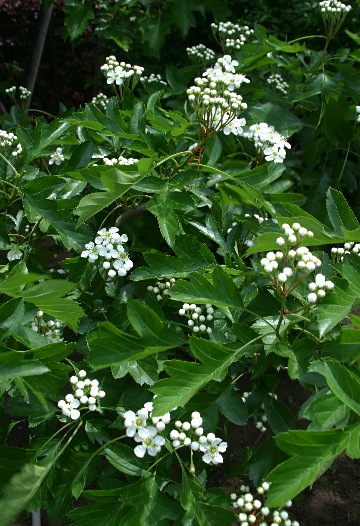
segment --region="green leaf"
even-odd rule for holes
[[[62,167],[61,172],[63,174],[80,169],[81,168],[87,167],[92,157],[94,149],[94,145],[92,141],[86,141],[76,146],[72,153],[71,157],[67,163]]]
[[[294,427],[293,423],[294,417],[292,413],[288,407],[281,403],[271,396],[266,396],[264,402],[264,410],[269,424],[273,432],[276,434],[286,431]]]
[[[4,340],[12,331],[22,321],[25,311],[24,302],[20,299],[14,299],[5,303],[0,306],[0,340]]]
[[[156,315],[147,307],[143,306],[139,303],[132,302],[129,312],[135,325],[141,332],[146,333],[146,337],[139,337],[120,330],[109,322],[104,322],[88,333],[87,339],[90,351],[88,361],[95,370],[125,362],[133,362],[154,354],[183,345],[186,341],[182,334],[174,331],[164,326],[159,334],[152,336],[150,328],[140,320],[136,319],[139,312],[145,313],[150,320],[149,316],[154,320]]]
[[[215,306],[220,307],[230,307],[240,309],[244,306],[242,300],[239,290],[231,278],[222,267],[216,266],[213,271],[212,276],[212,282],[203,275],[197,272],[192,273],[189,282],[185,281],[177,281],[170,290],[170,294],[171,298],[180,301],[202,304],[210,303]]]
[[[229,386],[221,395],[218,400],[218,402],[221,412],[228,420],[236,425],[241,426],[247,425],[248,418],[248,414],[246,406],[241,397],[238,393],[233,386]]]
[[[140,102],[135,105],[131,116],[129,132],[133,134],[141,137],[145,133],[146,121],[146,111],[144,103]]]
[[[51,370],[40,362],[33,360],[25,360],[25,354],[21,352],[12,351],[8,351],[8,352],[0,354],[0,377],[6,378],[34,376],[41,375],[50,371]]]
[[[145,44],[149,46],[154,55],[158,55],[162,44],[166,35],[170,32],[170,28],[168,19],[165,14],[160,11],[155,15],[142,21],[141,26],[142,37]]]
[[[91,5],[86,3],[80,3],[76,2],[75,4],[66,5],[64,8],[65,13],[68,15],[65,19],[64,26],[64,31],[65,37],[69,37],[70,41],[72,41],[79,37],[85,30],[88,26],[90,22],[95,16]]]
[[[329,188],[326,195],[326,205],[330,220],[336,234],[342,237],[343,233],[343,228],[350,231],[358,229],[360,226],[358,221],[343,195],[338,191],[332,188]]]
[[[360,376],[359,371],[334,360],[324,360],[312,363],[309,369],[309,371],[318,373],[325,377],[329,387],[336,396],[347,406],[359,415],[360,415],[360,408],[359,397],[358,395],[360,391]]]
[[[132,476],[149,476],[149,473],[143,469],[143,463],[138,459],[134,453],[134,449],[124,444],[113,444],[106,448],[105,452],[107,460],[118,470],[127,475]]]
[[[295,455],[279,465],[268,474],[267,479],[271,484],[270,488],[267,495],[267,504],[269,507],[284,506],[287,501],[298,495],[301,491],[315,482],[315,480],[321,476],[346,446],[348,439],[348,433],[338,430],[333,430],[329,431],[291,431],[287,433],[282,433],[275,438],[276,444],[289,454]]]
[[[23,289],[22,284],[25,282],[32,282],[47,276],[28,274],[24,263],[20,263],[13,268],[7,279],[0,283],[0,291],[16,298],[24,298],[25,301],[35,304],[37,308],[61,320],[72,329],[76,330],[77,324],[79,320],[84,314],[77,302],[72,299],[62,297],[74,289],[75,284],[69,282],[64,280],[49,280],[36,284],[32,284]]]
[[[253,342],[246,344],[235,350],[230,350],[223,346],[215,342],[204,340],[200,338],[191,337],[189,340],[192,353],[201,363],[194,363],[177,360],[166,361],[164,367],[169,377],[158,381],[150,388],[157,396],[154,402],[154,415],[161,415],[179,406],[184,406],[195,394],[212,380],[218,381],[222,381],[226,375],[228,368],[233,361],[246,355],[248,346]]]
[[[176,236],[183,233],[183,230],[181,224],[177,215],[174,211],[174,200],[170,194],[166,192],[153,196],[148,203],[147,209],[156,216],[159,226],[162,235],[170,247],[174,245]]]
[[[11,479],[4,491],[5,495],[0,500],[0,526],[8,526],[10,522],[22,511],[36,494],[49,471],[52,466],[51,463],[45,466],[40,466],[28,463],[23,466],[20,472],[16,473]]]
[[[37,122],[35,130],[33,134],[32,141],[32,145],[29,149],[29,157],[28,161],[31,161],[38,157],[42,155],[47,148],[61,137],[68,129],[72,125],[68,122],[58,119],[53,121],[48,125],[45,120],[41,118]]]
[[[348,456],[353,459],[359,459],[360,457],[360,424],[358,423],[351,426],[347,427],[347,431],[349,431],[349,440],[348,442],[346,451]]]
[[[174,22],[178,28],[180,32],[181,38],[185,39],[191,27],[194,27],[196,22],[195,18],[193,14],[194,4],[190,3],[186,0],[177,0],[176,4],[172,8],[170,11],[170,16],[172,16]]]
[[[140,280],[161,277],[187,277],[189,273],[195,271],[207,268],[215,263],[215,258],[207,246],[199,242],[196,238],[189,236],[179,236],[172,248],[177,257],[160,254],[145,254],[144,257],[149,266],[136,269],[131,273],[131,280]],[[196,251],[193,250],[194,246],[196,246]]]
[[[333,427],[342,428],[347,422],[350,409],[340,400],[333,394],[324,394],[314,399],[305,409],[302,414],[303,417],[312,421],[311,428],[316,430],[318,428],[325,430]]]
[[[122,522],[124,516],[123,505],[118,502],[118,498],[114,498],[112,501],[98,502],[93,503],[87,506],[82,506],[71,511],[69,515],[73,522],[74,526],[119,526]]]
[[[143,173],[143,175],[124,172],[116,168],[112,168],[103,172],[100,178],[107,191],[103,192],[96,192],[85,196],[80,200],[79,204],[74,213],[79,216],[78,222],[78,226],[94,215],[98,212],[112,203],[127,192],[147,175]]]

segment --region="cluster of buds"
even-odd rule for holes
[[[0,130],[0,147],[6,150],[10,149],[15,148],[11,153],[11,154],[14,158],[22,152],[22,148],[20,144],[20,143],[15,144],[18,140],[18,138],[14,133],[10,132],[6,132],[5,130]]]
[[[273,218],[264,217],[259,215],[260,214],[252,214],[246,213],[245,216],[246,219],[251,218],[255,218],[258,222],[261,226],[262,225],[264,221],[268,221],[270,218],[273,222],[277,223],[277,220]],[[251,236],[244,239],[243,239],[242,243],[247,247],[251,247],[255,245],[254,237],[246,228],[246,236]],[[235,221],[236,222],[232,222],[231,226],[227,231],[228,235],[233,229],[233,228],[239,225],[239,223]]]
[[[97,232],[97,236],[94,241],[85,245],[85,250],[81,253],[81,257],[88,259],[90,263],[96,263],[102,267],[110,278],[114,278],[116,275],[121,276],[125,276],[129,270],[133,267],[133,263],[130,258],[123,245],[129,240],[126,234],[119,235],[118,231],[120,230],[116,227],[111,227],[108,231],[104,228]]]
[[[325,276],[321,274],[316,274],[314,282],[309,283],[308,288],[310,292],[307,298],[309,303],[316,303],[319,298],[325,297],[327,291],[331,291],[334,287],[334,283],[330,280],[326,280]]]
[[[290,149],[291,145],[287,142],[286,138],[279,133],[275,131],[274,127],[263,122],[250,126],[248,131],[244,132],[244,136],[250,139],[254,140],[255,146],[259,152],[263,152],[266,161],[272,161],[276,163],[282,163],[286,156],[286,148]]]
[[[107,84],[114,85],[115,91],[117,86],[119,89],[119,94],[122,99],[124,94],[123,89],[124,85],[133,91],[144,70],[142,66],[133,65],[123,62],[118,62],[115,56],[111,55],[106,58],[106,63],[100,68],[106,78]]]
[[[148,76],[141,76],[140,78],[140,82],[145,86],[148,84],[154,83],[158,83],[162,84],[166,86],[167,84],[162,78],[160,74],[156,74],[152,73]]]
[[[73,393],[69,393],[66,395],[64,400],[60,400],[57,405],[62,411],[63,415],[69,417],[73,420],[77,420],[80,416],[79,408],[84,408],[90,411],[97,411],[99,400],[105,397],[106,393],[102,390],[99,390],[99,381],[95,379],[91,380],[86,378],[87,374],[85,370],[81,370],[70,378],[70,382],[72,386]]]
[[[50,155],[49,164],[50,165],[54,164],[59,165],[65,160],[64,156],[62,152],[62,148],[60,147],[59,147]]]
[[[351,5],[347,5],[337,0],[325,0],[320,2],[319,3],[320,11],[326,30],[328,38],[332,38],[338,31],[344,21],[347,14],[351,9]]]
[[[108,166],[120,165],[125,166],[129,166],[133,165],[138,164],[139,160],[135,158],[125,158],[125,157],[121,155],[117,158],[110,158],[104,157],[103,160],[104,164]]]
[[[91,103],[96,105],[97,106],[101,109],[106,110],[107,105],[110,99],[104,94],[101,92],[92,98]]]
[[[359,255],[360,255],[360,243],[348,242],[346,243],[345,243],[343,247],[332,247],[331,250],[331,254],[333,258],[334,262],[343,261],[344,257],[345,254],[349,254],[353,253]]]
[[[21,86],[20,85],[18,89],[19,91],[19,96],[20,100],[25,101],[30,97],[31,93],[26,87]],[[12,86],[12,87],[5,89],[5,93],[10,96],[13,100],[15,100],[16,94],[16,90],[17,90],[16,86]]]
[[[275,73],[275,74],[270,75],[267,79],[268,84],[272,85],[279,91],[286,95],[289,87],[289,84],[285,81],[283,79],[280,74]]]
[[[156,282],[154,286],[150,285],[147,288],[148,291],[153,293],[156,297],[157,301],[160,301],[166,297],[170,294],[170,289],[176,281],[175,278],[170,278],[166,281],[165,282],[163,278],[159,278],[159,281]]]
[[[195,86],[191,86],[187,91],[188,99],[195,111],[202,130],[203,135],[209,137],[216,131],[224,130],[224,132],[229,133],[242,134],[245,123],[245,119],[238,119],[238,115],[247,108],[247,104],[243,102],[242,96],[237,94],[233,91],[239,88],[242,84],[250,82],[244,75],[236,73],[235,69],[239,62],[232,59],[229,55],[226,55],[218,59],[213,68],[207,69],[202,76],[195,79]]]
[[[202,460],[207,464],[217,465],[223,463],[223,458],[221,453],[225,452],[227,448],[227,443],[216,437],[214,433],[210,433],[204,434],[204,430],[202,426],[203,420],[199,412],[196,411],[191,414],[191,421],[187,422],[175,421],[175,428],[171,431],[169,436],[172,442],[173,447],[176,448],[186,446],[190,447],[192,452],[199,451],[203,453]],[[190,470],[194,470],[193,463]]]
[[[280,508],[271,510],[264,504],[264,496],[271,485],[267,482],[263,482],[260,487],[257,488],[257,494],[252,494],[248,486],[242,485],[240,487],[240,494],[233,493],[229,496],[233,502],[233,507],[238,515],[240,526],[249,526],[253,525],[258,526],[300,526],[297,520],[292,521],[289,517],[289,513],[287,511]],[[288,508],[292,506],[292,501],[288,501],[286,505]]]
[[[146,402],[143,407],[136,412],[129,410],[124,413],[124,423],[126,430],[126,435],[133,438],[139,445],[134,448],[134,452],[137,457],[142,458],[144,457],[146,453],[150,456],[154,457],[161,451],[161,447],[165,445],[165,438],[160,433],[164,431],[166,427],[171,421],[171,416],[169,412],[159,417],[152,417],[153,402]]]
[[[265,423],[267,423],[267,419],[266,415],[264,411],[264,404],[261,404],[261,405],[258,411],[252,415],[252,418],[256,429],[257,429],[262,433],[266,431]],[[251,393],[249,392],[243,392],[242,396],[241,397],[242,401],[246,404],[247,399],[250,397]],[[269,396],[274,397],[272,398],[277,399],[277,395],[273,393],[269,393]]]
[[[202,44],[186,48],[186,52],[187,52],[189,58],[201,63],[214,61],[215,57],[215,52],[209,48]]]
[[[35,332],[42,335],[47,339],[49,343],[56,343],[64,341],[62,335],[63,325],[61,321],[56,319],[54,321],[53,319],[45,320],[43,311],[39,310],[36,314],[34,318],[31,323],[31,329]]]
[[[192,304],[184,303],[181,309],[179,309],[179,316],[185,316],[189,319],[187,323],[194,333],[206,333],[210,334],[212,332],[212,328],[206,324],[214,319],[214,309],[211,304],[206,304],[205,307],[206,312],[203,311],[202,307]]]
[[[261,259],[260,263],[273,285],[274,289],[278,291],[282,296],[288,296],[298,285],[303,280],[312,272],[321,266],[321,260],[311,253],[309,249],[305,246],[300,246],[304,239],[313,237],[313,232],[303,227],[298,223],[293,223],[291,227],[285,222],[281,227],[284,232],[285,236],[277,238],[276,243],[283,251],[271,252],[267,253],[265,257]],[[331,281],[327,281],[322,274],[316,274],[314,283],[309,284],[310,293],[308,296],[308,303],[315,303],[318,297],[325,297],[325,290],[332,290],[334,285]],[[314,290],[319,291],[315,294]],[[320,290],[324,291],[319,294]]]
[[[246,25],[242,26],[231,22],[221,22],[218,24],[212,23],[211,28],[216,39],[224,51],[227,50],[239,50],[246,42],[249,37],[254,34],[254,30],[250,28]],[[216,37],[216,33],[218,33],[218,40]]]

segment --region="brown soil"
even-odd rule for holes
[[[301,526],[360,526],[360,503],[359,499],[360,481],[360,463],[345,456],[341,455],[327,472],[313,485],[312,489],[305,490],[296,500],[291,509],[292,515],[299,522]]]

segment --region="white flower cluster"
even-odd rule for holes
[[[318,298],[322,298],[326,296],[326,291],[331,291],[334,287],[334,283],[331,281],[326,279],[325,275],[318,273],[320,274],[316,274],[314,282],[309,283],[308,288],[310,292],[307,298],[309,303],[316,303]]]
[[[186,48],[186,51],[189,57],[194,59],[197,61],[206,62],[213,61],[215,58],[215,52],[209,48],[202,44],[199,44],[194,46]]]
[[[140,159],[132,158],[125,158],[125,157],[121,155],[117,158],[111,158],[104,157],[103,160],[104,164],[108,166],[120,165],[125,166],[129,166],[133,165],[138,164],[139,160]]]
[[[279,133],[275,131],[274,127],[263,122],[250,126],[248,131],[244,132],[244,136],[253,140],[258,151],[262,151],[265,156],[265,161],[272,161],[276,163],[282,163],[286,156],[286,148],[290,149],[291,145],[287,142],[286,138]]]
[[[91,103],[96,105],[102,109],[106,110],[107,105],[110,99],[104,94],[101,91],[100,93],[93,97],[91,101]]]
[[[298,223],[293,223],[291,227],[285,222],[281,227],[285,234],[285,237],[278,237],[276,242],[279,247],[284,247],[283,251],[271,252],[267,253],[265,257],[261,259],[260,264],[268,275],[275,289],[284,296],[290,294],[297,286],[301,281],[317,268],[321,267],[321,260],[311,253],[309,249],[305,246],[300,246],[305,237],[313,238],[313,232],[303,227]],[[309,284],[309,288],[310,292],[307,298],[308,303],[315,303],[317,299],[325,296],[326,292],[334,289],[334,284],[326,279],[322,274],[315,275],[315,281]]]
[[[159,278],[159,281],[156,282],[154,286],[150,285],[147,288],[148,291],[154,293],[156,296],[156,300],[161,301],[165,297],[169,295],[171,286],[176,282],[175,278],[171,278],[166,281],[163,280],[163,278]]]
[[[360,106],[356,106],[357,120],[357,122],[360,122]]]
[[[236,50],[240,49],[242,45],[246,43],[246,41],[250,36],[254,34],[254,30],[249,28],[250,27],[246,25],[242,26],[231,22],[220,22],[218,25],[214,23],[211,24],[211,28],[214,34],[218,31],[220,44],[224,50]]]
[[[132,90],[144,71],[143,67],[135,65],[131,65],[127,63],[123,62],[118,62],[115,56],[111,55],[106,58],[106,63],[100,68],[107,80],[107,84],[114,84],[118,86],[125,85],[129,86]]]
[[[187,323],[194,333],[206,333],[210,334],[212,332],[212,328],[206,322],[211,322],[214,318],[214,309],[211,304],[205,304],[206,314],[201,307],[197,306],[196,304],[192,304],[184,303],[181,309],[178,311],[180,316],[185,316],[189,319]]]
[[[31,93],[32,92],[25,87],[21,86],[19,88],[20,95],[19,95],[21,100],[25,100],[25,101],[30,97]]]
[[[62,411],[63,415],[69,417],[73,420],[77,420],[80,416],[80,412],[78,408],[82,406],[91,411],[97,411],[98,407],[99,399],[104,398],[106,394],[103,390],[99,390],[99,381],[95,379],[91,380],[86,378],[87,374],[85,370],[81,370],[69,379],[73,389],[73,392],[66,395],[64,400],[60,400],[57,405]]]
[[[250,488],[245,485],[240,486],[240,495],[233,493],[229,496],[233,502],[233,507],[238,514],[240,526],[250,526],[253,524],[257,526],[300,526],[298,521],[290,519],[287,511],[280,508],[270,510],[262,501],[270,486],[269,482],[263,482],[260,487],[257,488],[257,495],[250,492]],[[292,506],[292,501],[288,501],[286,505],[288,508]]]
[[[167,84],[162,78],[160,74],[156,74],[152,73],[148,76],[141,76],[140,79],[140,83],[141,81],[144,85],[154,83],[156,82],[162,84],[166,86]]]
[[[133,267],[133,263],[130,258],[123,245],[129,240],[126,234],[119,235],[118,231],[120,230],[116,227],[111,227],[108,231],[104,228],[98,231],[95,240],[85,245],[85,250],[81,253],[81,257],[88,259],[90,263],[101,263],[103,269],[107,270],[107,275],[111,278],[117,276],[125,276],[129,270]]]
[[[47,321],[43,320],[44,311],[39,310],[34,318],[31,323],[31,329],[35,332],[41,334],[45,336],[49,343],[56,343],[64,341],[62,334],[63,325],[61,321],[56,319],[54,320],[51,319]]]
[[[191,414],[191,421],[187,422],[175,421],[175,428],[171,431],[169,436],[172,441],[173,448],[177,448],[183,446],[189,446],[192,451],[200,451],[203,453],[202,460],[207,464],[217,465],[223,463],[223,458],[221,454],[225,452],[227,448],[227,443],[216,437],[214,433],[204,434],[204,430],[202,426],[203,420],[199,412],[196,411]]]
[[[60,147],[59,147],[50,155],[49,164],[50,165],[54,164],[59,165],[65,160],[64,156],[62,152],[62,148]]]
[[[343,261],[345,253],[346,254],[352,254],[350,253],[358,254],[360,257],[360,243],[348,242],[346,243],[345,243],[343,247],[332,247],[331,249],[331,253],[335,262],[339,261]]]
[[[135,441],[140,444],[134,448],[134,452],[137,457],[142,458],[147,454],[153,457],[157,455],[161,451],[161,447],[165,445],[165,439],[160,433],[165,430],[166,426],[171,420],[170,412],[160,417],[152,417],[153,402],[147,402],[142,409],[138,410],[137,413],[130,410],[125,412],[124,414],[126,433],[127,437],[133,437]],[[152,424],[148,425],[148,420],[150,420]]]
[[[26,87],[20,86],[19,87],[19,98],[24,101],[25,101],[30,97],[31,93]],[[17,90],[16,86],[12,86],[12,87],[5,89],[5,93],[11,97],[11,98],[15,98],[16,94],[16,90]]]
[[[204,128],[206,134],[216,131],[223,130],[227,134],[232,133],[239,135],[243,133],[243,126],[246,124],[245,119],[238,119],[238,115],[247,108],[247,104],[243,102],[242,96],[237,94],[233,91],[239,88],[242,84],[250,82],[244,75],[236,73],[235,68],[239,65],[237,61],[232,59],[230,55],[225,55],[217,60],[213,68],[207,69],[202,76],[195,79],[195,86],[191,86],[187,91],[188,99],[197,114],[199,121]]]
[[[267,81],[270,85],[274,85],[275,89],[279,90],[280,91],[284,94],[286,95],[287,93],[287,89],[289,88],[289,84],[285,81],[283,79],[281,75],[276,73],[271,75],[267,78]]]
[[[335,0],[325,0],[318,3],[321,11],[321,13],[336,14],[343,14],[343,13],[347,14],[351,9],[351,5],[347,5],[342,3],[342,2]]]
[[[9,88],[5,89],[5,93],[10,96],[15,95],[16,93],[16,89],[17,89],[15,85],[14,85]]]
[[[18,139],[18,138],[15,134],[11,132],[7,132],[4,130],[0,130],[0,147],[6,149],[14,147],[16,148],[11,152],[11,155],[15,157],[21,153],[22,151],[21,143],[15,144]]]
[[[347,14],[351,9],[351,5],[347,5],[337,0],[326,0],[319,3],[320,10],[321,14],[325,27],[328,38],[332,38],[337,32],[340,28],[345,19]]]

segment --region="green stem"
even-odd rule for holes
[[[0,152],[0,157],[12,168],[14,172],[17,177],[20,177],[20,175],[15,168],[5,156],[1,153]]]
[[[324,35],[310,35],[308,36],[300,37],[296,39],[289,41],[286,43],[291,44],[296,43],[296,42],[308,39],[319,38],[326,39],[328,38]]]

